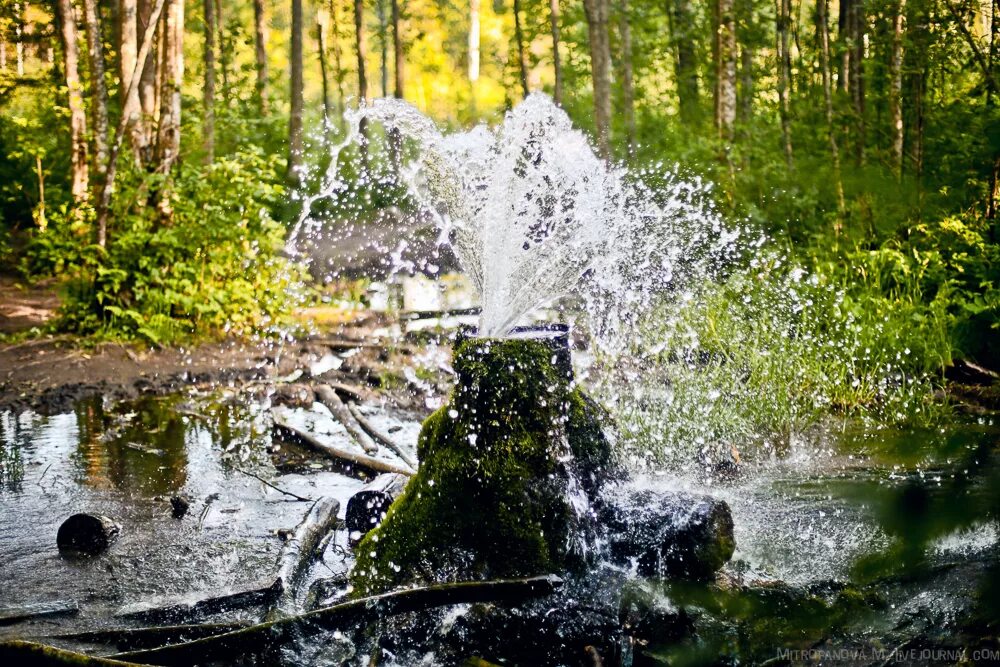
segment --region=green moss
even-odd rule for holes
[[[568,569],[578,561],[571,549],[576,518],[566,499],[572,471],[564,464],[567,444],[581,457],[573,466],[589,472],[610,462],[610,448],[596,421],[596,406],[571,387],[571,378],[554,363],[552,348],[541,340],[471,339],[460,342],[455,349],[456,388],[449,403],[425,420],[417,446],[421,467],[379,527],[367,535],[359,545],[352,579],[357,595],[376,593],[401,583],[524,576]]]

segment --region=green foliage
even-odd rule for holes
[[[183,166],[167,188],[162,178],[133,172],[122,175],[107,249],[93,245],[91,221],[65,210],[54,216],[49,231],[33,235],[26,256],[26,269],[33,273],[68,273],[59,326],[78,333],[123,336],[162,344],[188,335],[227,331],[246,333],[275,323],[290,306],[288,291],[299,278],[298,269],[280,257],[285,230],[273,219],[271,210],[280,204],[284,191],[276,175],[282,162],[249,148],[231,157],[218,158],[211,166]],[[167,197],[174,214],[167,220],[162,217],[153,199]]]

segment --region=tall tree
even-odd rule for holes
[[[839,149],[837,141],[833,109],[833,93],[831,54],[829,26],[829,0],[817,0],[817,33],[820,45],[820,57],[824,98],[824,108],[833,169],[838,206],[838,212],[842,217],[845,212],[846,207],[842,180]]]
[[[230,72],[232,68],[232,61],[231,56],[233,49],[230,33],[226,28],[225,17],[221,0],[214,0],[214,11],[213,15],[218,57],[218,70],[221,75],[221,96],[224,102],[228,102],[231,96]]]
[[[388,60],[388,18],[386,14],[385,0],[377,0],[376,5],[376,14],[379,24],[379,41],[380,53],[381,93],[383,97],[389,97],[388,77],[389,79]]]
[[[474,83],[478,80],[480,71],[480,0],[470,0],[470,25],[468,35],[468,77],[470,82]]]
[[[300,172],[303,156],[303,122],[304,100],[303,77],[303,9],[302,0],[292,0],[291,7],[291,28],[290,43],[291,47],[290,64],[290,99],[288,175],[289,182],[297,186],[300,182]]]
[[[331,23],[330,28],[330,39],[332,43],[333,63],[335,74],[335,79],[337,86],[337,99],[336,106],[338,119],[342,118],[344,110],[345,90],[344,91],[345,71],[343,66],[342,57],[341,44],[339,36],[339,27],[340,25],[338,7],[339,0],[329,0],[330,18]]]
[[[94,169],[98,176],[98,183],[102,182],[107,165],[109,150],[109,128],[108,93],[105,78],[105,61],[103,35],[101,20],[96,0],[83,0],[85,25],[92,93],[91,114],[93,125],[94,159]],[[103,246],[103,238],[98,237],[98,243]]]
[[[136,149],[142,163],[151,163],[153,159],[152,151],[155,146],[154,130],[159,110],[158,97],[159,86],[158,81],[160,53],[162,49],[163,33],[162,29],[156,30],[156,24],[163,15],[163,10],[154,18],[155,0],[138,0],[138,11],[137,28],[144,33],[152,25],[154,29],[154,41],[151,45],[151,56],[143,62],[141,58],[137,60],[142,63],[142,72],[139,78],[138,96],[140,111],[137,130],[139,145]]]
[[[562,97],[563,79],[560,55],[560,49],[559,0],[550,0],[550,20],[552,40],[553,58],[554,85],[553,98],[557,105],[562,105]],[[473,0],[475,3],[479,0]]]
[[[851,0],[847,18],[849,39],[848,46],[850,50],[848,74],[848,85],[852,100],[856,126],[855,131],[855,161],[860,166],[864,161],[866,128],[865,115],[865,77],[864,68],[865,36],[867,29],[867,22],[863,2],[859,0]]]
[[[714,50],[716,81],[715,90],[715,126],[721,138],[731,141],[736,112],[736,35],[733,11],[733,0],[714,0]]]
[[[667,14],[670,26],[671,44],[674,57],[674,75],[678,99],[678,108],[682,122],[688,125],[694,125],[700,121],[701,113],[698,72],[698,61],[694,35],[695,24],[690,5],[690,0],[668,0]]]
[[[523,97],[527,97],[529,93],[528,78],[528,70],[523,31],[520,18],[521,12],[520,0],[513,0],[513,7],[515,34],[516,47],[518,58],[518,66],[520,83]]]
[[[619,24],[621,43],[622,93],[623,113],[626,137],[626,147],[627,153],[630,157],[634,156],[636,145],[636,131],[634,105],[633,61],[631,31],[628,0],[620,0],[619,15],[620,24]]]
[[[75,202],[82,205],[88,197],[88,184],[89,180],[87,126],[79,69],[79,50],[77,24],[77,19],[72,0],[58,0],[56,4],[62,42],[64,75],[68,93],[68,107],[70,114],[71,169],[71,193]]]
[[[777,89],[783,149],[787,166],[791,169],[793,162],[793,153],[791,135],[790,105],[791,59],[789,47],[789,32],[791,20],[791,0],[776,0],[776,51],[778,62],[778,85]]]
[[[391,20],[393,41],[394,63],[394,94],[396,98],[402,99],[404,95],[405,65],[405,51],[402,39],[401,30],[401,16],[399,0],[391,0]]]
[[[367,51],[367,42],[364,27],[364,0],[354,0],[354,20],[357,62],[359,102],[363,104],[368,101],[368,85],[365,60]],[[362,168],[367,174],[368,168],[368,118],[361,118],[359,125],[360,138],[359,147]]]
[[[317,43],[322,87],[323,105],[324,112],[323,117],[324,136],[329,144],[330,132],[332,128],[332,119],[334,115],[330,91],[330,75],[327,61],[328,43],[328,36],[330,16],[326,10],[318,10],[317,15]]]
[[[16,71],[19,78],[25,76],[24,61],[24,45],[23,41],[24,27],[23,9],[20,2],[14,2],[15,53],[16,63]]]
[[[170,174],[179,158],[181,139],[181,90],[184,74],[184,0],[168,0],[165,7],[161,45],[160,84],[160,110],[157,140],[157,170],[162,174]],[[171,197],[171,182],[169,177],[158,193],[158,207],[162,222],[168,222],[174,218]]]
[[[595,128],[599,154],[605,159],[610,159],[611,83],[611,65],[610,42],[608,30],[609,0],[584,0],[584,6],[588,28],[588,36],[593,87]]]
[[[203,99],[203,141],[204,159],[206,163],[210,163],[214,160],[215,140],[215,93],[216,79],[215,75],[216,19],[213,0],[203,0],[204,34],[204,76]]]
[[[906,0],[894,0],[892,7],[893,32],[890,63],[890,82],[889,99],[890,121],[892,140],[892,167],[897,178],[901,178],[903,170],[904,150],[904,130],[902,92],[903,72],[903,43],[905,24],[905,8]]]
[[[254,14],[256,83],[256,90],[260,114],[265,117],[269,113],[268,94],[268,71],[267,46],[269,34],[268,19],[266,11],[265,0],[253,0]]]

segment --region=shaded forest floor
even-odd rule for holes
[[[60,302],[54,283],[50,281],[28,286],[10,276],[0,274],[0,334],[14,334],[45,325],[55,314]]]

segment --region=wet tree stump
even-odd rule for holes
[[[60,527],[57,534],[57,544],[61,552],[67,555],[77,555],[94,556],[106,550],[119,536],[121,528],[115,521],[108,517],[99,515],[84,513],[71,515]]]

